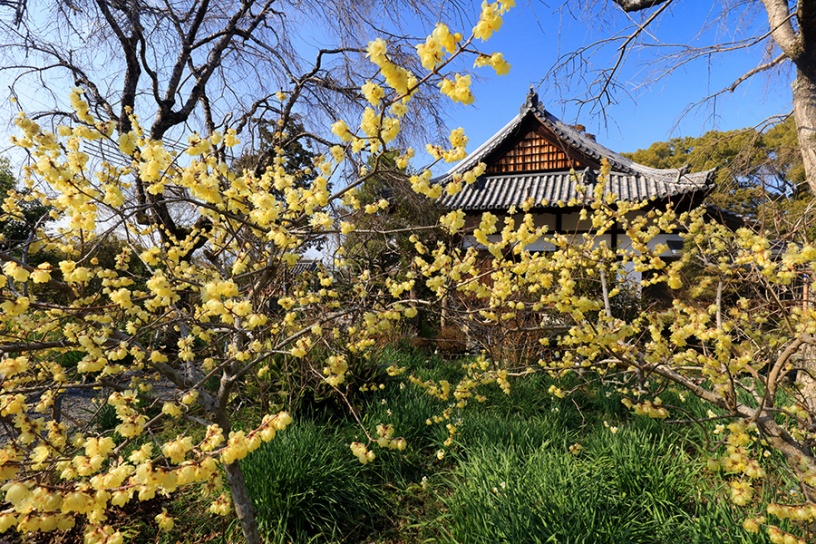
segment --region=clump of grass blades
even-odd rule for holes
[[[757,543],[766,541],[766,535],[751,535],[742,530],[739,513],[709,486],[702,484],[701,463],[690,458],[676,443],[678,437],[669,432],[659,433],[632,423],[613,434],[607,429],[596,429],[583,437],[584,452],[576,456],[568,453],[564,440],[551,440],[532,450],[530,441],[521,440],[515,446],[507,443],[471,445],[466,459],[462,459],[440,491],[440,499],[448,510],[431,523],[442,542],[453,542],[666,543],[706,542]]]
[[[256,508],[260,527],[269,542],[313,542],[346,540],[370,533],[383,518],[387,504],[383,491],[369,480],[366,470],[348,450],[348,442],[336,433],[307,422],[292,427],[242,461],[242,466],[248,490]]]

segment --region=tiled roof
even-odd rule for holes
[[[559,141],[598,163],[604,158],[611,164],[612,172],[604,194],[616,194],[621,201],[635,201],[673,198],[700,192],[705,193],[713,188],[713,170],[689,174],[679,169],[657,169],[638,164],[599,144],[582,132],[562,122],[546,110],[532,91],[517,116],[450,171],[435,179],[437,183],[447,183],[453,174],[466,172],[481,162],[487,162],[495,151],[516,135],[520,126],[532,116],[557,137]],[[458,194],[441,198],[444,207],[468,210],[506,209],[513,205],[518,206],[532,196],[537,207],[574,200],[587,201],[592,197],[592,188],[599,174],[597,170],[588,169],[574,174],[568,171],[484,175],[474,184],[465,186]],[[585,196],[575,189],[577,185],[589,186]]]
[[[306,272],[316,271],[320,262],[321,261],[310,259],[301,259],[285,271],[290,278],[294,278]]]
[[[484,176],[455,195],[442,198],[442,206],[453,209],[474,210],[505,210],[513,206],[518,207],[529,198],[533,197],[534,207],[554,206],[560,202],[566,205],[577,200],[577,205],[590,202],[593,198],[597,172],[589,170],[574,175],[569,172],[551,172],[531,174],[509,174]],[[670,199],[693,193],[709,188],[703,176],[693,175],[687,177],[701,178],[701,184],[686,182],[677,184],[673,180],[640,174],[625,174],[613,171],[604,189],[604,195],[615,194],[619,200],[633,202],[656,199]],[[578,187],[583,187],[584,191],[579,191]]]

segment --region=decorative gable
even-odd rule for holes
[[[514,146],[490,163],[487,169],[487,174],[498,174],[566,170],[583,168],[587,166],[581,161],[567,154],[565,146],[557,146],[548,139],[539,130],[531,129]]]
[[[640,165],[601,145],[579,125],[573,126],[565,124],[545,109],[532,89],[518,115],[450,171],[433,181],[443,185],[481,163],[487,164],[486,172],[475,183],[467,185],[454,194],[442,196],[441,203],[446,208],[466,211],[505,210],[520,206],[532,198],[534,208],[563,211],[559,203],[572,203],[576,206],[586,205],[594,196],[594,191],[587,192],[586,187],[595,183],[598,178],[602,161],[606,160],[611,168],[603,192],[617,201],[636,202],[647,200],[667,202],[684,200],[688,203],[699,203],[713,187],[713,170],[691,173],[683,169],[657,169]]]

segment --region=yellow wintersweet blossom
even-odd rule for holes
[[[454,234],[462,229],[465,225],[465,213],[460,210],[456,210],[444,215],[440,218],[440,224],[447,229],[450,234]]]
[[[368,81],[360,88],[365,99],[373,106],[380,106],[381,103],[384,96],[384,90],[378,84]]]
[[[480,54],[474,62],[474,67],[480,67],[489,66],[493,68],[498,76],[502,76],[509,73],[511,66],[504,58],[502,53],[497,52],[490,55]]]
[[[221,516],[225,516],[232,511],[232,505],[230,500],[226,495],[222,494],[213,502],[209,508],[209,512]]]
[[[490,3],[486,0],[482,2],[480,18],[473,30],[474,37],[483,41],[488,40],[494,32],[498,31],[501,27],[503,22],[502,17],[502,13],[513,6],[512,2],[505,2],[500,4],[500,2]]]
[[[159,527],[163,531],[169,531],[173,529],[174,525],[174,521],[172,517],[168,515],[166,509],[162,509],[161,513],[155,516],[155,519]]]
[[[342,120],[339,120],[331,126],[331,130],[336,136],[340,137],[343,142],[352,141],[353,135],[350,131],[348,126],[346,122]]]
[[[85,91],[82,88],[74,87],[69,94],[69,99],[71,106],[76,113],[79,119],[84,122],[90,124],[94,124],[95,120],[89,113],[90,108],[87,102],[82,97]]]
[[[373,461],[376,457],[373,451],[368,450],[366,446],[359,442],[353,442],[350,446],[352,452],[358,459],[362,464],[366,464]]]
[[[182,413],[181,409],[175,403],[169,402],[164,402],[162,408],[162,413],[163,413],[175,418],[180,417]]]
[[[17,282],[25,282],[29,280],[30,273],[27,269],[13,261],[7,261],[3,266],[3,270],[4,274],[12,279]]]
[[[191,390],[183,395],[181,399],[181,403],[185,405],[190,405],[194,403],[198,398],[199,394],[197,390]]]
[[[462,38],[461,34],[452,34],[447,26],[438,22],[432,34],[427,37],[425,43],[417,45],[416,48],[422,64],[425,69],[432,70],[441,62],[445,51],[452,54],[456,51],[457,44]]]
[[[168,442],[162,445],[161,452],[172,464],[180,464],[185,458],[188,453],[192,450],[194,445],[192,438],[188,436],[183,438]]]
[[[51,279],[50,271],[52,266],[48,263],[41,263],[31,274],[31,278],[34,283],[48,283]]]
[[[753,489],[750,483],[735,480],[730,482],[731,492],[731,500],[736,504],[742,506],[746,505],[751,499],[753,495]]]
[[[465,105],[471,104],[476,100],[470,89],[471,79],[471,75],[465,75],[455,74],[455,82],[445,77],[439,85],[440,92],[448,97],[455,102],[459,102]]]
[[[126,288],[121,288],[115,291],[114,291],[109,294],[111,301],[126,309],[132,307],[133,303],[131,299],[131,291]]]
[[[363,113],[361,124],[362,131],[370,138],[377,136],[380,126],[380,119],[376,112],[371,108],[366,108]]]
[[[8,317],[16,317],[25,313],[29,307],[32,300],[28,297],[19,297],[14,300],[7,300],[1,303],[0,304],[0,310]]]
[[[410,94],[416,87],[418,80],[409,70],[390,61],[387,55],[387,44],[381,38],[377,38],[368,44],[367,51],[367,55],[371,62],[379,67],[387,85],[396,91],[398,95],[404,99],[410,99]]]
[[[224,145],[228,147],[233,147],[239,144],[240,140],[237,137],[236,132],[234,128],[229,128],[227,132],[224,137]]]
[[[367,49],[367,56],[373,63],[379,66],[386,60],[387,46],[386,42],[381,37],[369,42]]]

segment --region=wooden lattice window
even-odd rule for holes
[[[560,148],[552,144],[546,139],[534,131],[530,131],[516,145],[488,167],[488,173],[494,174],[535,171],[563,170],[582,167],[579,162],[571,158]]]

